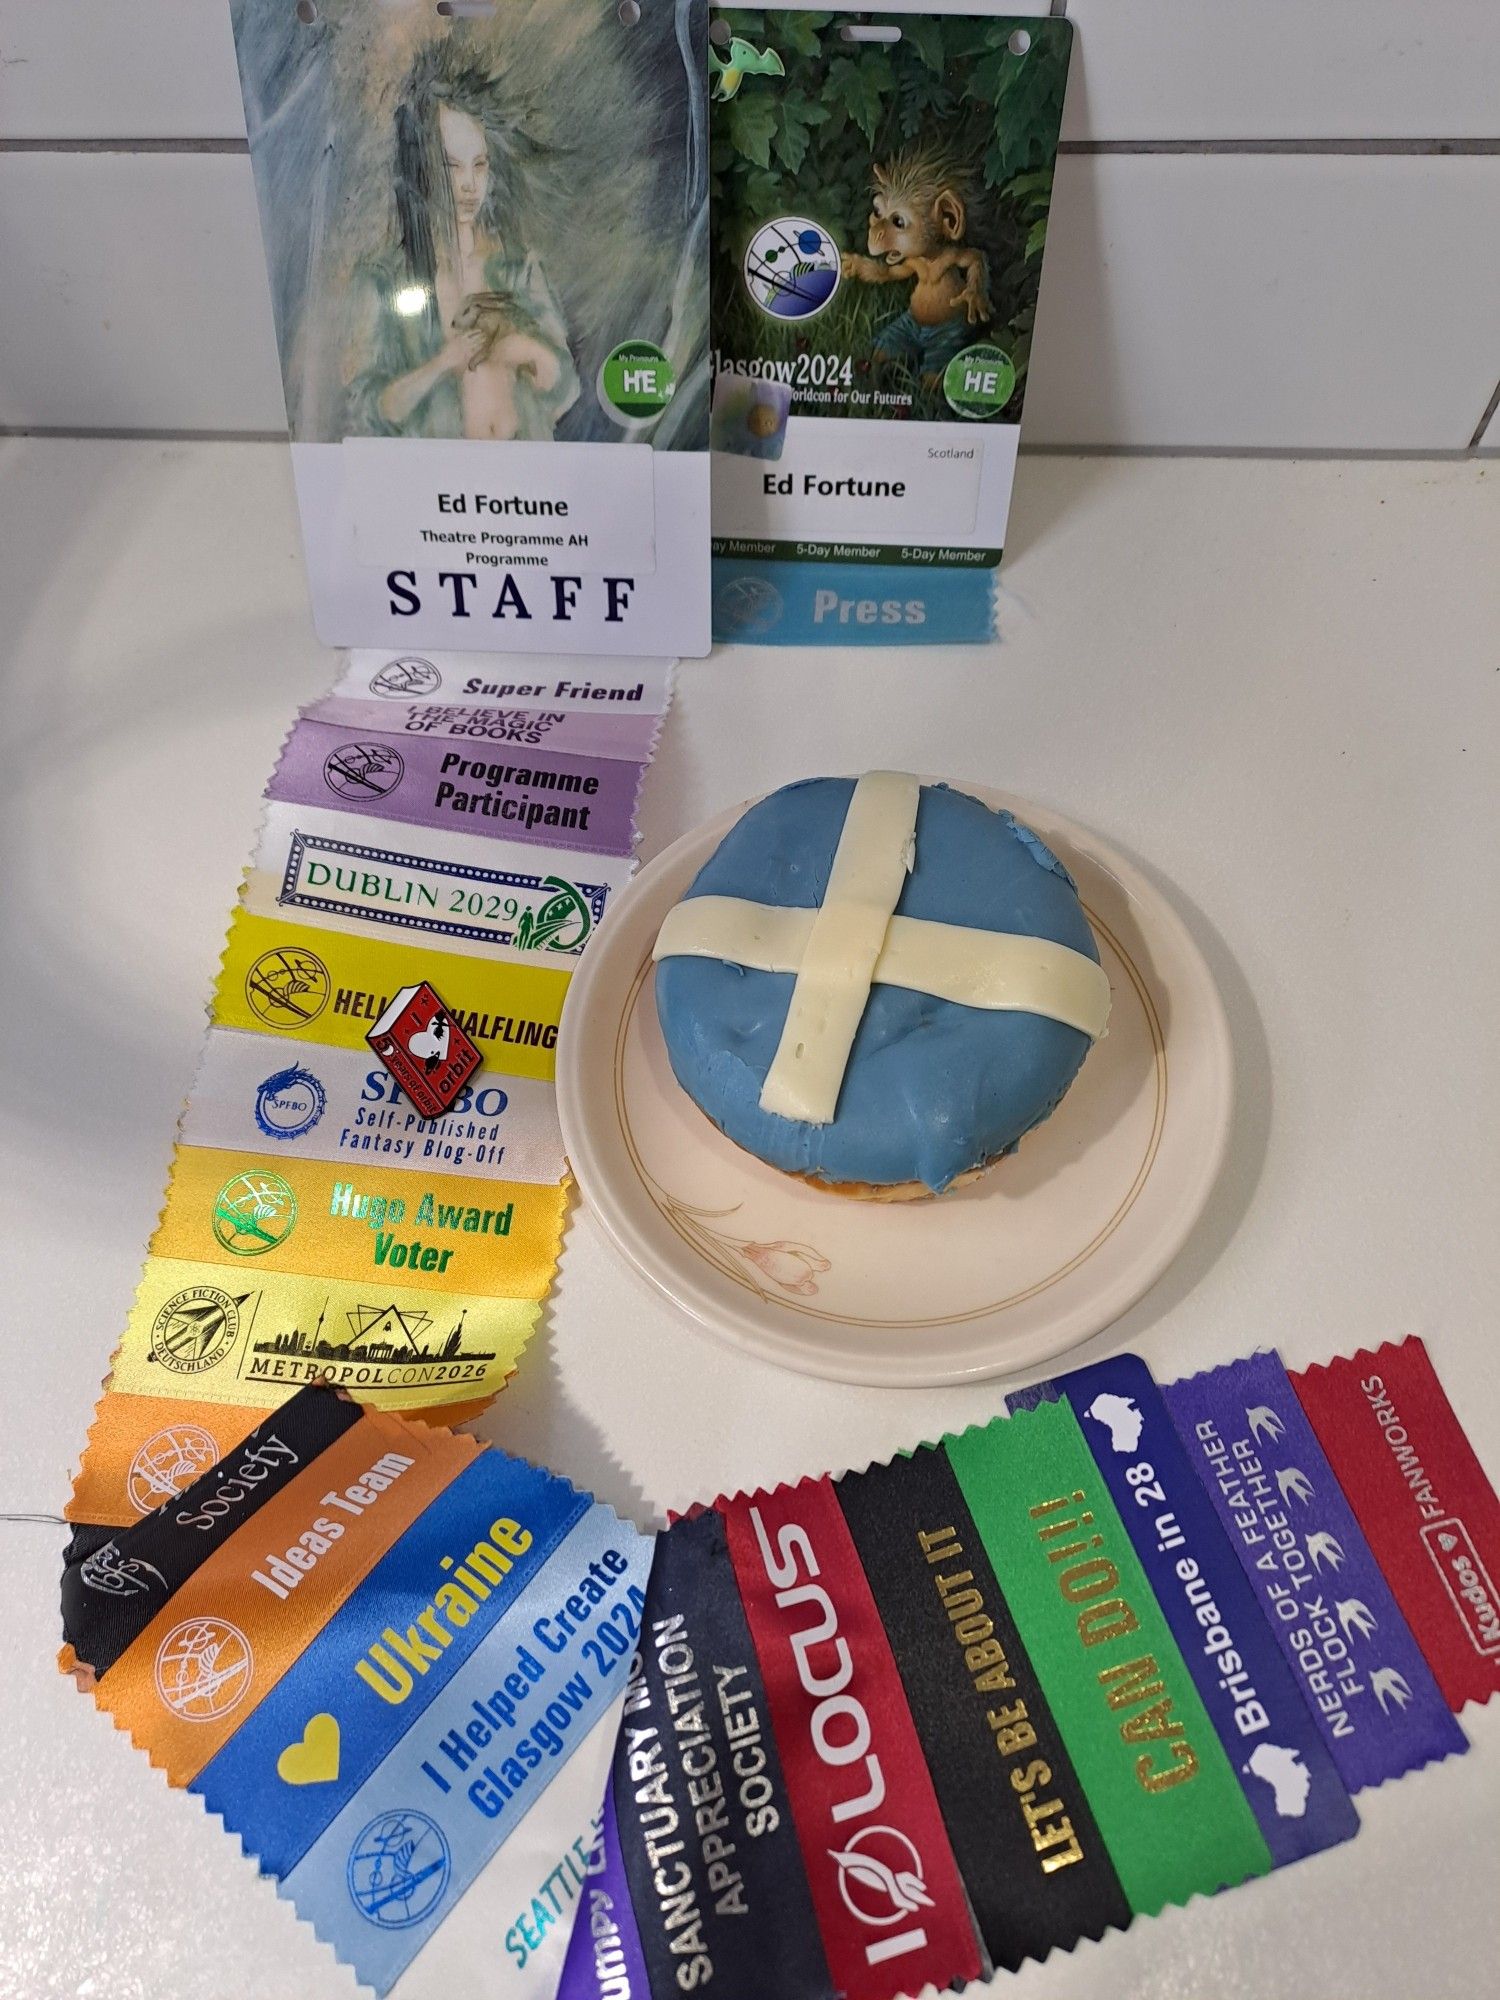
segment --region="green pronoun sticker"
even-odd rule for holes
[[[675,391],[675,371],[661,347],[643,340],[629,340],[615,347],[603,361],[599,381],[601,400],[620,423],[632,424],[648,422],[665,410]]]
[[[966,347],[948,363],[943,376],[943,391],[948,404],[958,415],[973,419],[983,419],[997,414],[1010,400],[1016,386],[1016,373],[1011,357],[1002,349],[988,341]]]

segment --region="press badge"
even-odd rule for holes
[[[1032,341],[1071,35],[1067,21],[895,12],[860,16],[766,8],[716,10],[709,28],[714,393],[712,439],[716,638],[779,642],[894,643],[991,637],[994,572],[1003,549]]]
[[[536,0],[526,7],[435,6],[432,0],[232,0],[233,21],[275,316],[316,628],[328,644],[584,654],[705,653],[709,646],[707,154],[705,17],[697,7],[617,7],[612,0]]]

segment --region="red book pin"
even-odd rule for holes
[[[467,1082],[481,1068],[481,1053],[454,1020],[431,985],[424,982],[399,990],[368,1035],[367,1042],[422,1117],[436,1118],[449,1110]]]

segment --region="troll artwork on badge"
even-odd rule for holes
[[[981,14],[906,14],[852,42],[840,17],[825,11],[715,8],[708,31],[714,108],[710,176],[715,366],[719,376],[788,387],[792,417],[954,419],[948,370],[975,348],[1001,391],[961,412],[1015,425],[1021,421],[1070,45],[1066,22]],[[738,438],[714,446],[758,456],[741,423]]]
[[[978,181],[974,171],[942,142],[922,142],[904,148],[872,171],[873,194],[867,230],[869,256],[845,252],[841,260],[841,276],[866,284],[883,285],[915,281],[904,310],[878,327],[871,352],[874,364],[901,361],[920,374],[924,387],[936,388],[946,366],[992,318],[987,256],[968,241]]]

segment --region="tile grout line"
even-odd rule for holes
[[[1473,443],[1461,447],[1395,448],[1344,446],[1126,445],[1105,442],[1066,444],[1021,443],[1022,457],[1227,459],[1328,462],[1353,461],[1459,463],[1488,454],[1477,451],[1477,441],[1500,402],[1499,384]],[[286,431],[167,428],[81,427],[0,424],[0,440],[33,438],[45,441],[288,445],[290,437]]]
[[[220,137],[64,137],[60,138],[0,137],[0,154],[115,154],[120,153],[201,155],[212,154],[247,155],[249,148],[245,136]]]
[[[1491,157],[1500,155],[1500,138],[1483,137],[1351,138],[1062,140],[1058,152],[1064,157],[1189,156],[1422,157]],[[242,137],[196,138],[188,137],[0,138],[0,155],[56,154],[61,155],[248,155],[248,140]]]
[[[1146,155],[1236,156],[1245,157],[1295,156],[1310,157],[1488,157],[1500,155],[1500,137],[1322,138],[1309,136],[1289,139],[1140,139],[1060,141],[1059,155],[1118,157]]]
[[[1479,452],[1486,433],[1500,406],[1500,382],[1497,382],[1496,387],[1489,400],[1469,444],[1469,451],[1475,453]]]
[[[1342,447],[1213,445],[1023,444],[1019,454],[1024,457],[1152,459],[1220,459],[1285,462],[1370,462],[1463,463],[1486,454],[1477,453],[1473,444],[1456,447]]]
[[[193,442],[216,443],[278,444],[284,446],[291,441],[287,430],[234,429],[167,427],[14,425],[0,424],[0,438],[35,438],[53,441]]]

